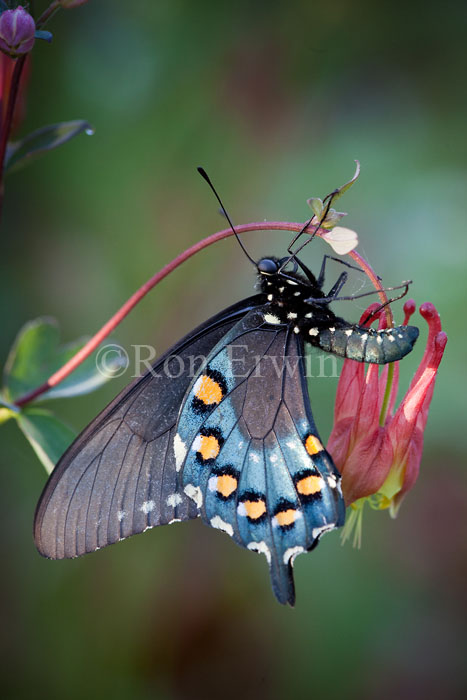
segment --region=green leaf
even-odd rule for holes
[[[81,120],[76,120],[46,126],[36,130],[19,141],[9,143],[5,160],[5,170],[10,171],[18,169],[29,163],[32,159],[45,152],[56,148],[67,142],[72,138],[84,131],[88,134],[93,134],[93,129],[87,121]]]
[[[331,229],[335,227],[344,216],[348,215],[344,212],[337,212],[335,209],[331,208],[328,213],[325,219],[321,224],[322,228]]]
[[[0,425],[5,422],[15,417],[17,411],[13,411],[9,408],[0,406]]]
[[[59,346],[60,337],[57,323],[53,318],[43,317],[27,323],[20,331],[11,350],[4,369],[4,380],[5,398],[11,402],[41,385],[45,382],[83,347],[87,340],[83,338],[63,346]],[[76,370],[58,385],[42,395],[37,400],[68,397],[91,392],[101,386],[112,376],[112,372],[122,366],[117,354],[112,364],[105,373],[99,372],[94,353],[80,364]]]
[[[49,475],[59,459],[74,439],[75,433],[70,427],[60,421],[51,413],[43,409],[35,408],[27,408],[19,414],[15,416],[20,428],[30,443]]]
[[[323,203],[321,199],[313,197],[309,199],[308,198],[307,202],[317,218],[319,219],[323,210]]]
[[[341,196],[355,183],[358,178],[360,174],[360,164],[358,160],[355,160],[356,165],[356,169],[354,174],[352,178],[346,183],[340,187],[332,193],[333,203]]]

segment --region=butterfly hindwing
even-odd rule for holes
[[[264,306],[251,311],[233,326],[212,350],[186,393],[177,425],[178,466],[184,491],[196,504],[204,521],[211,526],[223,530],[244,547],[265,554],[269,564],[274,592],[281,603],[294,603],[292,567],[295,556],[312,548],[323,532],[343,524],[344,506],[339,484],[340,478],[331,458],[321,445],[311,412],[303,361],[303,340],[287,325],[275,324]]]
[[[179,487],[175,465],[174,442],[175,426],[180,404],[193,376],[193,362],[205,356],[241,317],[257,304],[260,297],[252,297],[225,310],[196,329],[159,359],[150,371],[127,387],[77,438],[60,460],[46,485],[36,511],[34,530],[36,544],[42,555],[56,559],[74,557],[97,549],[154,526],[197,517],[198,513],[196,506]]]

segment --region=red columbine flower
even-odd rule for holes
[[[428,339],[422,360],[405,396],[394,414],[394,409],[398,386],[398,363],[385,366],[380,376],[378,365],[369,365],[367,370],[364,364],[346,360],[340,377],[336,397],[334,426],[327,447],[342,475],[342,487],[346,504],[353,506],[344,531],[344,540],[348,537],[355,526],[355,542],[360,542],[362,509],[367,499],[372,507],[379,509],[389,508],[391,516],[395,517],[405,494],[414,484],[418,476],[423,446],[423,436],[437,372],[447,340],[446,334],[442,332],[439,314],[431,303],[425,303],[420,308],[420,313],[429,325]],[[415,303],[411,300],[404,305],[405,325],[415,310]],[[373,304],[364,314],[363,319],[379,305]],[[385,326],[385,316],[380,314],[380,328]]]

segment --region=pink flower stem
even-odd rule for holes
[[[100,344],[122,321],[128,314],[144,297],[152,289],[185,261],[203,249],[234,234],[230,228],[215,233],[199,241],[179,255],[166,265],[137,290],[98,332],[66,363],[43,384],[16,400],[16,406],[23,406],[44,393],[61,382],[85,360]],[[297,232],[302,231],[303,223],[272,221],[261,221],[236,226],[236,230],[239,234],[254,231],[283,230]],[[377,289],[381,289],[379,281],[370,266],[356,253],[352,251],[351,255],[369,277]],[[316,235],[321,236],[329,232],[325,229],[320,229]],[[380,297],[386,301],[385,292],[380,292]]]

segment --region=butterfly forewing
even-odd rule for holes
[[[56,559],[74,557],[97,549],[154,526],[197,517],[198,513],[196,506],[179,487],[175,468],[174,431],[180,404],[193,376],[193,362],[200,362],[236,321],[257,304],[260,297],[253,297],[227,309],[202,325],[161,357],[151,370],[128,387],[83,431],[59,461],[44,490],[36,511],[34,530],[36,544],[42,555]]]
[[[344,519],[344,506],[339,484],[340,477],[329,455],[322,447],[311,412],[303,361],[303,341],[286,325],[268,323],[267,306],[253,310],[239,321],[212,350],[186,394],[178,421],[176,441],[179,452],[178,466],[184,491],[196,504],[205,522],[226,532],[245,548],[265,554],[269,564],[274,592],[281,603],[294,603],[292,566],[295,556],[314,547],[322,532],[341,525]]]

